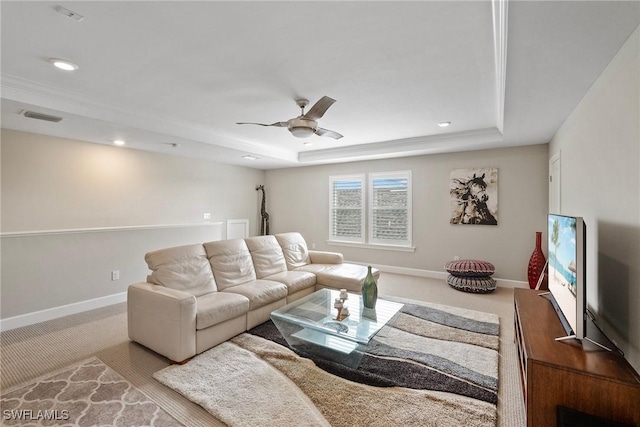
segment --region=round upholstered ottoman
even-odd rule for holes
[[[495,271],[495,267],[490,263],[486,261],[476,260],[455,260],[449,262],[445,265],[445,269],[449,272],[447,283],[455,289],[466,292],[479,293],[487,293],[496,290],[496,282],[491,276]]]
[[[449,275],[446,282],[455,289],[466,292],[477,293],[486,293],[494,291],[496,288],[496,281],[491,277],[462,277]]]

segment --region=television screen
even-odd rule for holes
[[[548,214],[548,284],[552,302],[568,335],[574,335],[578,339],[584,339],[586,332],[586,285],[585,281],[586,267],[586,231],[583,219],[578,217]]]

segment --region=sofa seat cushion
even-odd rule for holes
[[[220,292],[213,292],[197,298],[196,317],[196,329],[200,330],[246,314],[249,310],[250,302],[248,298],[240,294]]]
[[[331,268],[327,268],[316,272],[317,282],[320,285],[337,289],[345,289],[356,292],[360,292],[362,287],[363,282],[367,275],[368,270],[366,266],[344,263],[345,264],[332,265]],[[372,268],[372,273],[377,281],[380,274],[379,270]]]
[[[247,282],[240,285],[232,286],[225,289],[221,292],[228,293],[239,294],[248,298],[250,303],[249,310],[253,310],[282,299],[286,299],[288,293],[286,285],[274,281],[258,279],[253,281]]]
[[[265,279],[285,284],[288,290],[288,295],[310,287],[314,287],[316,283],[316,277],[313,273],[305,271],[285,271],[265,277]]]
[[[320,272],[330,270],[337,267],[337,265],[335,264],[310,264],[299,267],[298,267],[291,271],[298,271],[311,273],[315,275],[316,275]]]
[[[199,244],[194,244],[152,251],[145,255],[145,261],[152,272],[146,279],[150,283],[189,293],[197,297],[216,291],[217,289],[213,274],[203,246]]]

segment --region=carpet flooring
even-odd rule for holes
[[[151,375],[170,364],[167,359],[129,340],[127,334],[126,304],[122,303],[15,329],[0,332],[0,389],[4,390],[91,357],[97,357],[142,391],[183,425],[191,427],[225,426],[222,422],[201,407],[155,380]],[[426,301],[493,313],[499,316],[501,321],[499,355],[500,386],[498,392],[498,427],[525,427],[523,399],[513,329],[513,288],[499,287],[491,294],[470,294],[457,291],[448,286],[444,280],[383,272],[378,283],[379,296]]]
[[[291,351],[273,323],[267,322],[237,337],[198,356],[184,365],[168,367],[153,375],[156,379],[203,407],[230,426],[243,427],[270,425],[288,426],[309,425],[330,425],[334,427],[406,425],[421,426],[495,426],[498,383],[498,345],[499,323],[497,316],[443,305],[407,303],[393,320],[376,334],[364,351],[360,364],[355,368],[324,358],[325,349],[306,346],[296,348],[297,355]]]

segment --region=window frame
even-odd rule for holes
[[[357,174],[335,175],[329,175],[329,238],[327,243],[336,245],[405,251],[412,251],[416,250],[412,245],[412,195],[413,191],[412,184],[412,170],[404,170],[406,171],[374,172]],[[373,239],[373,180],[387,177],[391,179],[403,178],[407,179],[407,240]],[[334,183],[338,181],[351,181],[359,180],[361,187],[361,238],[342,237],[333,235],[334,225]]]
[[[368,178],[368,215],[367,242],[374,245],[385,245],[392,246],[411,247],[412,243],[412,187],[411,170],[405,171],[381,172],[369,173]],[[407,219],[406,229],[407,239],[403,240],[382,239],[374,238],[374,210],[381,208],[374,206],[374,180],[381,179],[407,179],[406,211]]]
[[[329,241],[333,242],[366,243],[366,196],[365,198],[366,189],[365,174],[351,174],[349,175],[338,175],[329,177]],[[335,182],[339,182],[342,181],[359,181],[361,186],[360,209],[360,237],[353,237],[337,236],[333,234],[334,228],[334,210],[337,208],[334,205],[334,194]]]

